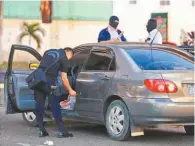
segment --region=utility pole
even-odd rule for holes
[[[3,0],[0,0],[0,65],[3,61],[3,52],[2,43],[3,31],[2,27],[3,23]]]

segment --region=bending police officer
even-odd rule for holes
[[[47,83],[51,86],[55,86],[57,78],[59,72],[60,70],[61,74],[62,81],[65,87],[71,96],[76,96],[76,92],[72,89],[68,80],[67,74],[69,61],[72,57],[73,55],[73,51],[71,48],[67,47],[68,48],[60,49],[51,49],[45,52],[43,58],[40,63],[39,68],[45,69],[46,68],[54,62],[56,61],[56,59],[62,58],[50,68],[48,70],[46,74],[47,79]],[[52,92],[49,96],[51,103],[51,107],[52,113],[56,122],[58,130],[57,137],[61,138],[64,137],[73,137],[73,134],[69,133],[64,127],[62,119],[61,110],[61,109],[59,104],[62,99],[60,99],[60,97],[55,96]],[[45,128],[44,127],[43,122],[44,110],[45,104],[46,94],[39,91],[35,90],[35,94],[36,108],[35,114],[36,112],[37,124],[38,122],[40,132],[39,133],[39,137],[44,137],[49,135]]]

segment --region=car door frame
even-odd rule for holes
[[[108,68],[108,72],[109,72],[110,66],[112,62],[113,58],[115,61],[115,57],[114,53],[115,54],[113,49],[109,47],[103,46],[94,46],[96,45],[92,46],[92,48],[89,54],[82,67],[81,72],[81,73],[84,72],[84,73],[87,72],[95,72],[93,71],[85,71],[84,69],[86,65],[86,64],[88,61],[90,56],[93,51],[97,51],[104,50],[110,51],[113,53],[110,53],[113,57],[110,63]],[[98,114],[98,118],[93,117],[92,116],[88,117],[85,116],[88,114],[86,110],[86,112],[84,111],[78,111],[79,115],[87,118],[92,118],[96,121],[97,120],[101,120],[99,121],[103,120],[99,118],[100,116],[101,118],[101,113],[102,109],[98,110],[100,111],[99,116]],[[102,101],[102,107],[100,108],[103,108],[103,104],[104,100],[102,98],[101,103]],[[117,73],[116,72],[116,70],[115,70],[113,74]],[[103,71],[105,75],[105,73],[107,72]],[[79,93],[78,93],[79,95],[81,94]],[[116,65],[116,60],[115,63]],[[82,100],[81,98],[80,100]],[[108,94],[108,91],[107,92]]]
[[[23,45],[12,45],[11,48],[8,61],[8,65],[7,70],[5,74],[4,85],[4,106],[7,114],[18,113],[24,112],[25,111],[20,111],[17,106],[16,101],[16,95],[15,97],[13,93],[14,93],[13,86],[14,84],[12,74],[12,68],[14,56],[14,52],[17,50],[19,50],[27,52],[34,56],[38,61],[41,61],[42,57],[36,50],[31,47]]]

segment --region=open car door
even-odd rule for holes
[[[28,75],[33,71],[29,68],[30,63],[37,63],[39,64],[42,57],[36,50],[30,47],[21,45],[12,45],[8,62],[8,67],[5,75],[4,86],[4,106],[7,114],[17,113],[21,113],[27,111],[31,111],[35,109],[35,105],[34,94],[33,90],[30,90],[25,80]]]

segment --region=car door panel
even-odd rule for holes
[[[18,113],[26,111],[30,111],[34,110],[35,106],[34,94],[32,90],[29,89],[27,84],[25,80],[28,75],[33,71],[29,69],[26,70],[18,68],[16,71],[13,67],[14,61],[14,54],[16,50],[19,54],[21,50],[22,51],[25,52],[30,55],[32,55],[28,57],[33,57],[38,61],[42,60],[42,56],[34,49],[30,47],[21,45],[12,45],[9,58],[7,71],[6,71],[4,83],[5,86],[4,91],[5,95],[4,96],[5,105],[4,106],[7,114]],[[27,59],[27,61],[25,63],[29,61]]]
[[[100,107],[101,109],[102,102],[101,98],[90,98],[94,95],[90,92],[92,91],[92,92],[96,90],[96,91],[100,91],[101,86],[103,82],[102,80],[99,80],[99,75],[92,73],[82,72],[81,74],[80,72],[77,78],[76,90],[79,94],[78,101],[79,99],[79,101],[76,107],[79,112],[82,111],[88,111],[93,113],[94,112],[99,112]],[[100,92],[97,92],[98,96],[100,95]]]
[[[27,76],[32,72],[30,71],[13,71],[12,74],[13,83],[14,89],[13,88],[16,98],[16,104],[19,110],[34,110],[35,108],[34,91],[29,89],[27,84],[25,80]]]
[[[78,94],[76,106],[76,110],[78,111],[79,115],[87,117],[95,118],[97,120],[101,120],[101,110],[102,112],[104,98],[106,97],[107,92],[108,92],[112,82],[112,79],[115,73],[115,71],[111,72],[108,71],[103,69],[97,70],[97,69],[93,64],[92,62],[96,60],[97,58],[94,59],[95,56],[93,55],[91,56],[90,56],[92,60],[88,59],[88,62],[87,60],[86,65],[89,61],[89,70],[85,70],[86,68],[83,69],[78,75],[76,85],[76,90]],[[102,52],[99,52],[99,50],[97,51],[98,53],[96,54],[101,56],[101,54]],[[97,65],[101,62],[105,59],[100,59],[100,62],[97,62]],[[103,64],[99,66],[105,67],[105,64]],[[106,66],[109,68],[109,63],[108,62]],[[103,54],[102,55],[105,53],[103,51]],[[106,56],[105,54],[104,57]],[[94,67],[94,71],[93,69]]]

